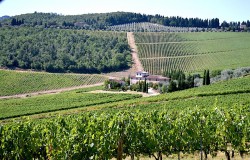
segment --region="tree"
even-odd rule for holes
[[[209,85],[210,83],[210,75],[209,70],[204,70],[203,83],[203,85]]]
[[[11,21],[11,25],[13,26],[17,24],[16,19],[14,17]]]
[[[138,89],[139,92],[142,92],[142,87],[143,89],[142,84],[140,80],[139,82],[137,82],[139,86]]]
[[[210,83],[210,77],[209,70],[207,70],[206,75],[206,85],[209,85]]]
[[[168,87],[168,91],[167,89],[168,92],[173,92],[177,90],[177,85],[175,81],[170,81],[170,83]]]
[[[67,72],[90,73],[100,73],[121,70],[128,68],[131,64],[131,62],[128,57],[131,57],[125,34],[110,35],[110,33],[102,33],[102,36],[97,36],[99,35],[98,31],[90,32],[70,30],[47,29],[32,27],[19,27],[17,28],[9,27],[4,30],[0,30],[0,35],[7,35],[1,38],[1,42],[0,53],[7,53],[0,55],[1,60],[4,56],[9,57],[12,59],[17,59],[18,63],[15,63],[16,67],[28,69],[39,69],[51,72]],[[28,39],[25,43],[21,43],[18,39]],[[7,66],[4,62],[0,60],[0,66]],[[16,19],[13,19],[12,25],[16,24]],[[117,49],[120,49],[121,53],[117,52]],[[12,34],[15,38],[10,38]],[[11,65],[7,67],[12,67]]]
[[[110,84],[110,80],[105,80],[104,84],[105,90],[109,89]]]
[[[206,85],[206,77],[207,73],[206,75],[206,70],[204,70],[203,81],[203,85]]]
[[[161,93],[166,93],[168,89],[167,86],[168,85],[163,85],[161,89]]]
[[[145,94],[146,91],[146,89],[147,85],[146,87],[147,82],[146,84],[146,78],[144,80],[143,87],[143,91]]]
[[[125,81],[126,85],[129,86],[130,86],[130,76],[128,76],[128,77]]]
[[[178,90],[182,90],[186,88],[185,77],[184,72],[183,75],[180,71],[179,73],[178,82]]]
[[[188,75],[187,80],[187,88],[193,88],[194,86],[194,76],[190,75]]]

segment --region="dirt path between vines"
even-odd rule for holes
[[[34,92],[30,93],[21,94],[8,96],[4,96],[0,97],[0,99],[4,99],[17,98],[24,98],[34,96],[46,94],[55,94],[60,93],[65,91],[69,91],[77,89],[87,88],[91,87],[100,86],[104,84],[102,83],[96,83],[98,84],[86,85],[71,87],[63,88],[51,90],[43,91]]]
[[[121,78],[130,76],[131,75],[135,75],[137,71],[144,71],[144,69],[139,59],[138,54],[138,53],[134,37],[134,33],[132,32],[127,32],[127,37],[128,43],[131,49],[132,61],[133,61],[132,66],[130,69],[118,72],[115,72],[104,74],[105,75],[113,77]]]
[[[128,43],[132,51],[132,57],[135,67],[136,71],[144,71],[144,69],[140,61],[138,56],[138,52],[137,47],[135,43],[134,34],[133,32],[127,32],[127,35]]]
[[[120,94],[139,94],[143,96],[143,97],[147,97],[159,95],[159,93],[151,89],[149,89],[149,93],[144,93],[140,92],[132,91],[129,90],[124,92],[125,91],[109,91],[99,90],[91,91],[88,93],[105,93]]]

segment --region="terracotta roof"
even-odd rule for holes
[[[146,80],[147,80],[151,81],[149,80],[154,81],[163,81],[171,79],[170,78],[157,75],[149,75],[148,77],[140,77],[132,76],[129,78],[133,79],[144,80],[146,78]]]

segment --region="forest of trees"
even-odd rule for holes
[[[192,18],[172,17],[165,17],[157,14],[155,15],[150,15],[135,13],[125,12],[121,12],[105,13],[95,14],[71,15],[65,16],[54,13],[40,13],[34,12],[36,13],[19,15],[12,18],[23,20],[25,25],[33,26],[40,25],[47,27],[52,27],[73,28],[96,29],[105,29],[109,26],[129,23],[138,22],[148,22],[155,23],[167,26],[186,27],[191,27],[212,28],[217,28],[221,25],[218,18],[208,19]],[[11,18],[6,20],[5,19],[5,23],[11,24]],[[79,22],[83,23],[80,25],[76,24]]]
[[[116,71],[128,68],[131,63],[131,59],[130,50],[126,38],[126,33],[117,33],[101,31],[68,30],[49,29],[29,27],[3,27],[0,31],[0,41],[1,45],[0,52],[0,67],[10,67],[8,68],[16,67],[26,69],[44,70],[50,72],[68,72],[91,73],[95,73]]]

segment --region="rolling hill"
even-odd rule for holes
[[[131,100],[124,101],[124,95],[109,95],[97,94],[96,105],[92,94],[77,92],[61,93],[59,96],[49,95],[16,100],[0,100],[1,105],[5,108],[7,104],[16,104],[13,108],[9,106],[12,114],[19,115],[14,111],[20,107],[26,107],[31,109],[40,106],[39,109],[45,109],[46,103],[58,107],[65,107],[69,104],[76,105],[81,105],[82,109],[80,108],[70,110],[62,111],[56,114],[50,113],[46,113],[49,117],[40,120],[24,118],[12,122],[8,122],[0,127],[1,131],[0,138],[2,138],[0,148],[0,152],[4,152],[3,157],[15,157],[17,153],[13,151],[11,155],[9,150],[22,149],[18,151],[18,155],[36,157],[44,157],[48,155],[52,157],[76,157],[79,155],[87,157],[93,155],[98,158],[103,157],[110,159],[117,156],[117,150],[120,139],[125,140],[122,144],[124,148],[124,153],[130,156],[131,152],[138,154],[144,154],[148,153],[151,156],[161,151],[161,146],[166,146],[168,155],[181,154],[173,148],[178,147],[182,147],[182,152],[195,153],[200,147],[200,139],[202,138],[203,149],[209,150],[206,156],[216,155],[218,151],[225,152],[228,146],[233,146],[234,152],[239,153],[246,158],[248,158],[250,134],[249,126],[250,122],[249,109],[249,85],[250,76],[245,77],[207,86],[156,97],[139,99],[133,96],[127,96]],[[204,95],[192,94],[187,98],[185,94],[190,91],[193,93],[201,93]],[[49,151],[41,146],[52,146]],[[59,114],[72,114],[68,116],[56,116]],[[25,148],[21,145],[24,140],[27,145]],[[215,91],[222,91],[218,94],[212,95]],[[70,99],[65,99],[71,93]],[[78,146],[79,151],[72,146]],[[178,94],[180,98],[173,98]],[[98,150],[98,152],[94,152],[90,149]],[[236,92],[227,92],[232,89]],[[125,134],[121,138],[119,134]],[[25,113],[24,109],[20,115]],[[103,138],[108,135],[110,138]],[[61,141],[62,136],[65,140]],[[237,86],[243,86],[242,89]],[[102,143],[108,146],[100,145]],[[86,150],[84,153],[80,150]],[[25,112],[29,113],[29,109]],[[67,149],[67,153],[63,152]],[[165,155],[164,151],[161,155]],[[18,145],[11,145],[13,143]]]
[[[242,67],[249,66],[250,62],[248,57],[250,52],[250,42],[249,33],[217,32],[210,32],[188,33],[166,33],[135,33],[135,42],[137,46],[138,50],[139,57],[143,66],[145,70],[153,74],[162,74],[167,71],[176,70],[181,70],[185,72],[199,72],[205,69],[218,70],[229,69]]]
[[[131,66],[131,52],[143,66],[137,68],[143,68],[152,74],[163,74],[167,72],[180,70],[189,73],[201,72],[205,69],[221,71],[220,70],[249,66],[250,62],[250,34],[237,32],[200,32],[194,33],[190,31],[203,31],[204,25],[209,28],[217,28],[219,20],[213,18],[213,24],[208,24],[207,20],[182,18],[145,15],[125,12],[71,16],[66,16],[50,13],[39,13],[35,12],[3,20],[4,24],[0,30],[0,40],[1,44],[0,53],[0,96],[6,96],[26,93],[24,97],[0,97],[0,159],[111,159],[115,157],[129,157],[133,159],[142,155],[153,157],[157,160],[162,159],[162,155],[179,157],[183,153],[194,154],[201,150],[205,156],[214,156],[219,152],[225,152],[226,156],[230,158],[230,151],[238,157],[249,158],[250,148],[250,113],[249,109],[250,101],[250,76],[242,74],[245,69],[240,68],[238,72],[228,71],[237,74],[239,78],[176,92],[164,94],[153,97],[143,98],[139,95],[104,93],[87,93],[90,91],[103,89],[102,83],[109,77],[99,74],[76,74],[67,72],[96,73],[123,71]],[[39,95],[41,91],[50,91],[58,94]],[[129,47],[125,31],[135,31],[128,34]],[[18,71],[10,71],[5,68],[17,69],[22,68]],[[79,89],[69,91],[63,90],[64,88]],[[39,92],[36,96],[29,96],[33,92]],[[17,20],[24,24],[11,23]],[[54,92],[54,91],[61,88],[63,92]],[[198,23],[189,25],[189,21]],[[64,72],[62,73],[46,73],[48,72]],[[41,72],[30,71],[39,69]],[[80,89],[81,85],[88,88]],[[191,27],[185,29],[181,26]],[[173,27],[175,23],[179,27]],[[102,31],[105,29],[113,31]]]
[[[0,70],[0,97],[3,96],[8,96],[20,94],[28,94],[34,92],[38,92],[66,88],[84,86],[103,83],[107,78],[107,77],[101,75],[80,74],[67,74],[55,73],[37,72],[23,71],[25,72],[16,71]]]
[[[49,72],[59,72],[96,73],[117,71],[129,68],[131,64],[131,57],[129,48],[126,37],[126,33],[122,33],[102,31],[71,30],[61,29],[51,29],[31,27],[3,27],[0,31],[0,38],[2,47],[0,49],[0,67],[17,68],[27,69],[42,70]]]

